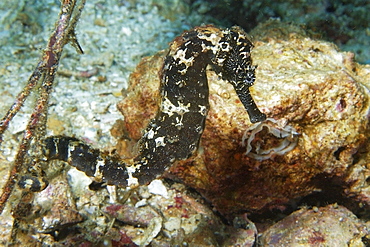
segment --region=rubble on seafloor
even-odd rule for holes
[[[199,194],[189,191],[183,184],[175,183],[165,183],[160,180],[155,180],[150,184],[131,191],[110,186],[94,190],[90,187],[92,180],[76,169],[72,169],[53,179],[45,190],[36,194],[33,205],[25,209],[28,213],[26,217],[18,217],[17,229],[15,233],[17,245],[36,246],[42,242],[42,246],[140,246],[197,246],[233,246],[238,243],[242,246],[252,246],[255,242],[257,231],[256,226],[243,215],[236,217],[234,226],[226,224],[217,216]]]
[[[207,73],[210,91],[210,108],[197,156],[178,162],[170,169],[166,176],[182,182],[200,192],[222,215],[232,215],[243,211],[258,213],[274,210],[284,211],[300,199],[313,193],[333,194],[340,195],[338,199],[347,198],[357,207],[370,208],[368,178],[370,165],[368,157],[369,149],[369,109],[370,67],[356,63],[353,53],[340,51],[333,43],[312,39],[299,27],[274,21],[269,21],[256,27],[251,33],[255,46],[252,52],[253,63],[257,66],[255,83],[250,92],[260,109],[273,121],[265,121],[261,127],[251,125],[247,114],[231,85],[221,80],[211,69]],[[157,75],[163,60],[164,52],[154,56],[143,59],[131,76],[131,83],[126,93],[127,97],[117,105],[125,117],[123,125],[131,139],[138,140],[149,119],[157,113],[159,93],[159,80]],[[121,145],[128,146],[127,142],[123,140]]]

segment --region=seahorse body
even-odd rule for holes
[[[58,136],[46,138],[45,143],[45,154],[48,159],[61,159],[83,171],[88,175],[97,178],[106,183],[127,186],[148,183],[164,172],[174,161],[188,158],[197,150],[205,125],[205,121],[209,108],[208,96],[209,92],[206,74],[206,68],[209,64],[222,78],[232,84],[236,92],[247,111],[252,123],[265,120],[267,116],[259,111],[250,94],[249,87],[253,85],[255,78],[255,68],[252,64],[250,53],[253,46],[242,29],[234,26],[230,29],[220,29],[213,26],[201,26],[185,32],[174,40],[164,61],[161,77],[161,105],[156,117],[150,122],[140,142],[140,151],[136,158],[129,160],[122,160],[117,157],[108,155],[90,147],[86,144],[74,138]]]

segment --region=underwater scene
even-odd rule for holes
[[[107,1],[86,0],[0,1],[0,189],[0,246],[169,246],[259,246],[346,247],[370,246],[370,16],[370,2],[363,0],[343,1],[325,0],[304,1],[196,0],[118,0]]]

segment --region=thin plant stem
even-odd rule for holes
[[[24,89],[18,96],[15,102],[6,115],[0,122],[0,145],[2,140],[2,135],[11,120],[19,110],[32,89],[38,84],[41,78],[43,78],[39,96],[25,131],[12,169],[8,180],[0,197],[0,212],[1,214],[9,197],[12,192],[20,174],[26,171],[25,163],[25,158],[33,140],[36,144],[45,134],[49,97],[52,90],[61,55],[65,44],[70,42],[82,52],[75,35],[75,27],[80,16],[86,0],[82,0],[77,11],[74,11],[77,0],[62,0],[61,11],[53,33],[50,37],[48,43],[41,60],[36,67],[29,80],[27,85]]]

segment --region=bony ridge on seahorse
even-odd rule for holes
[[[61,136],[54,136],[46,138],[44,142],[45,156],[47,160],[57,159],[62,160],[100,181],[111,185],[126,186],[134,186],[148,183],[160,175],[175,161],[188,158],[197,150],[205,125],[205,121],[209,108],[208,96],[209,92],[206,71],[207,65],[211,65],[214,71],[219,74],[221,78],[232,84],[237,94],[248,113],[252,123],[266,120],[266,115],[260,112],[250,94],[249,89],[253,84],[255,79],[255,68],[252,64],[251,53],[252,44],[243,30],[239,27],[233,27],[229,29],[223,29],[210,25],[195,28],[185,32],[174,40],[165,59],[161,73],[161,101],[160,108],[154,119],[150,121],[139,143],[140,147],[139,154],[133,159],[124,160],[93,148],[76,138]]]

